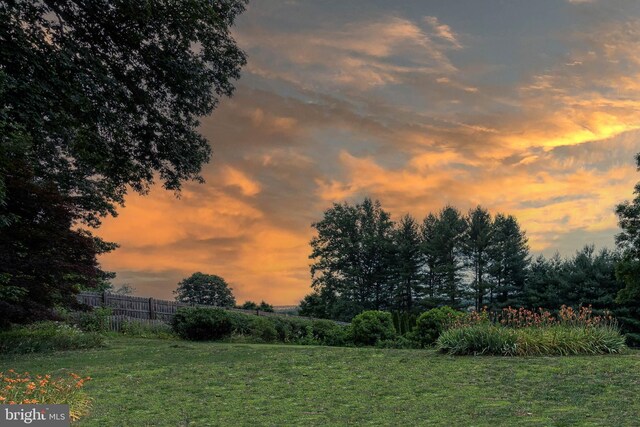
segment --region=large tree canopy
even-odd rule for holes
[[[235,299],[230,288],[227,283],[222,277],[215,275],[205,274],[198,272],[179,282],[177,290],[174,292],[177,301],[193,304],[199,304],[229,307],[235,306]]]
[[[98,225],[100,216],[110,213],[115,214],[114,205],[121,202],[128,187],[144,193],[158,176],[167,189],[178,190],[184,180],[200,179],[201,165],[210,159],[211,150],[205,139],[197,132],[198,117],[209,114],[216,106],[221,96],[231,95],[245,57],[230,34],[229,29],[237,15],[244,10],[246,0],[185,0],[177,2],[166,0],[8,0],[0,3],[0,135],[2,144],[9,144],[17,139],[26,140],[35,175],[55,184],[62,195],[72,197],[73,203],[91,225]]]
[[[73,294],[82,288],[103,287],[108,275],[100,270],[95,255],[115,248],[77,227],[80,222],[96,228],[104,215],[113,214],[129,188],[144,194],[156,178],[168,189],[178,191],[185,180],[200,180],[201,166],[210,159],[211,150],[205,138],[198,133],[198,118],[213,111],[222,96],[230,96],[246,58],[230,34],[230,26],[245,6],[246,0],[8,0],[0,2],[0,321],[29,321],[50,315],[52,306],[73,304]]]

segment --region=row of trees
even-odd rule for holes
[[[525,233],[514,216],[501,214],[492,215],[485,209],[479,206],[464,215],[454,207],[448,205],[436,214],[429,213],[420,224],[408,214],[395,223],[378,202],[366,199],[360,204],[335,204],[325,212],[322,220],[314,224],[317,234],[311,241],[313,292],[301,301],[301,315],[348,320],[361,311],[371,309],[416,313],[438,306],[467,307],[497,309],[509,306],[516,307],[559,309],[562,304],[576,306],[592,304],[595,309],[610,309],[618,316],[626,332],[640,331],[640,300],[638,291],[640,256],[638,232],[635,228],[640,207],[640,197],[633,202],[620,205],[617,211],[624,231],[617,237],[621,247],[615,251],[604,249],[598,252],[590,244],[568,259],[559,256],[531,258]]]
[[[429,213],[421,223],[408,214],[395,223],[378,202],[367,198],[360,205],[336,204],[325,212],[323,219],[312,225],[318,232],[311,242],[313,263],[311,267],[314,292],[303,301],[303,311],[311,306],[322,306],[331,317],[350,317],[366,309],[406,311],[413,311],[445,304],[456,307],[472,304],[477,308],[484,305],[509,304],[524,286],[529,256],[526,236],[513,216],[498,214],[493,218],[486,209],[479,206],[465,215],[450,205],[435,214]]]

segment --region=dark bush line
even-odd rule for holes
[[[341,346],[348,343],[347,335],[348,328],[328,320],[308,320],[296,318],[254,316],[216,308],[179,308],[172,321],[173,330],[181,338],[191,340],[241,340],[268,343],[277,342],[297,344],[307,344]]]

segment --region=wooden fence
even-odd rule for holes
[[[146,321],[144,323],[154,323],[158,321],[167,323],[170,322],[173,316],[179,307],[193,307],[194,305],[181,302],[134,296],[122,295],[106,292],[101,293],[83,292],[77,295],[78,301],[83,304],[93,307],[109,307],[112,311],[112,316],[121,319]],[[259,310],[247,310],[224,307],[218,307],[230,311],[253,315],[271,317],[280,317],[295,318],[309,320],[320,320],[313,318],[274,312],[267,312]],[[215,306],[197,305],[201,307],[211,308]],[[348,323],[340,322],[335,323],[346,325]]]

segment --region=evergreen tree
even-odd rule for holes
[[[635,344],[640,344],[640,181],[634,187],[634,199],[630,201],[625,201],[616,207],[616,213],[618,217],[618,224],[622,231],[616,237],[616,244],[623,254],[616,267],[617,277],[626,285],[618,293],[617,300],[624,312],[623,326]],[[636,165],[640,171],[640,152],[636,157]]]
[[[422,255],[420,245],[421,242],[418,223],[409,215],[405,215],[399,222],[393,233],[394,254],[393,263],[395,275],[395,301],[397,309],[401,311],[411,312],[414,307],[416,299],[420,297],[421,293],[423,280],[422,273]]]
[[[493,241],[489,250],[489,266],[488,271],[490,279],[489,294],[489,301],[491,306],[517,306],[522,305],[526,278],[526,273],[529,262],[529,250],[525,233],[521,229],[515,217],[499,214],[494,218],[493,227]]]
[[[435,225],[434,239],[432,243],[432,250],[434,251],[436,260],[435,271],[437,275],[441,277],[441,287],[440,291],[446,303],[452,307],[456,307],[461,304],[463,295],[462,277],[461,275],[463,267],[463,244],[464,238],[467,228],[467,224],[459,211],[455,208],[451,206],[446,206],[438,215]]]
[[[465,219],[467,224],[466,231],[463,241],[463,251],[467,261],[467,265],[473,270],[473,280],[471,284],[471,288],[475,302],[476,309],[479,310],[484,306],[484,297],[487,291],[488,284],[485,279],[486,271],[489,260],[489,251],[493,236],[492,219],[488,211],[477,205],[475,209],[471,210]]]
[[[424,262],[423,269],[424,287],[424,295],[423,306],[428,309],[436,307],[438,303],[439,292],[442,285],[441,275],[437,270],[438,261],[437,257],[438,251],[436,239],[436,232],[437,217],[430,212],[425,218],[420,228],[421,236],[421,250]]]

